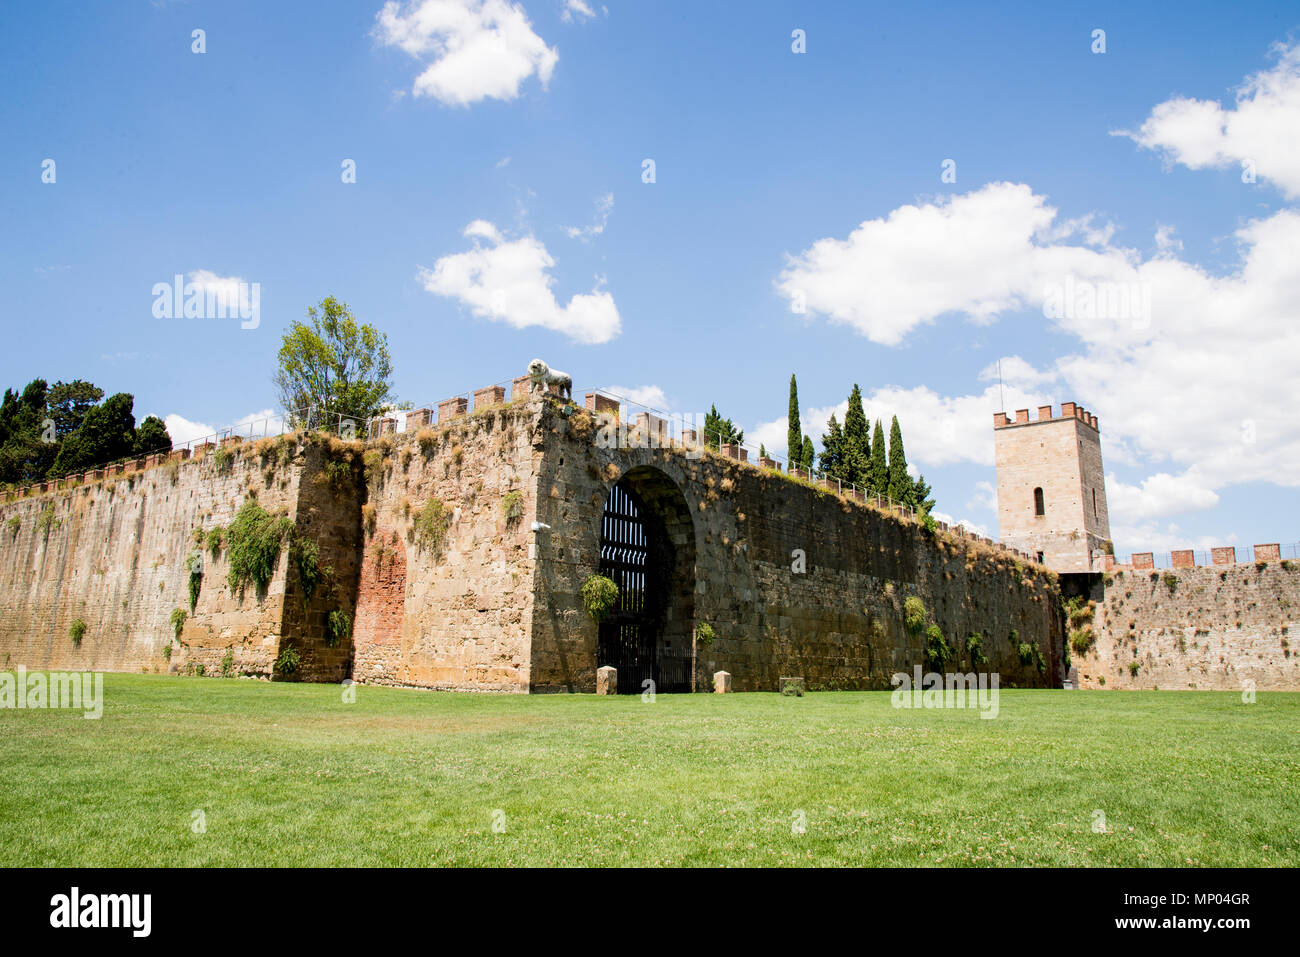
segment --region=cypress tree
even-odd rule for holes
[[[802,461],[803,447],[796,378],[793,373],[790,381],[788,413],[787,454],[788,464],[792,466],[798,465]]]
[[[912,491],[912,482],[908,473],[901,431],[897,417],[894,416],[891,424],[888,462],[888,496],[896,502],[906,503]]]
[[[806,469],[811,471],[814,467],[815,451],[811,438],[805,435],[803,439],[801,458],[801,466]]]
[[[888,475],[887,448],[881,420],[877,419],[875,423],[871,451],[871,457],[869,474],[870,482],[870,491],[875,494],[886,495],[888,491]]]
[[[870,447],[869,426],[863,410],[861,390],[855,382],[849,399],[843,429],[842,466],[840,476],[843,481],[862,487],[867,486],[870,460]]]

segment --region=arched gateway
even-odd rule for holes
[[[601,520],[600,571],[619,585],[619,602],[600,625],[596,665],[617,668],[619,692],[641,694],[648,679],[660,693],[693,691],[694,659],[692,638],[695,582],[695,540],[692,516],[680,489],[664,472],[646,465],[630,470],[609,492]]]

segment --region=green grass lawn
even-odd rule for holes
[[[1002,691],[998,718],[982,721],[975,711],[895,710],[887,693],[754,694],[635,697],[473,695],[359,687],[355,704],[345,704],[337,686],[107,674],[102,720],[67,711],[0,711],[0,864],[84,866],[201,865],[928,865],[1295,866],[1300,863],[1300,694],[1262,693],[1248,706],[1239,694],[1199,692]],[[1108,833],[1092,832],[1094,810],[1104,811]],[[207,817],[205,834],[191,828],[197,809]]]

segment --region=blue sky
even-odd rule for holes
[[[0,311],[8,324],[0,383],[79,378],[136,395],[136,413],[169,416],[175,433],[231,423],[275,406],[271,377],[281,332],[331,293],[389,334],[400,398],[422,404],[518,374],[535,354],[572,373],[578,388],[610,387],[679,413],[717,408],[781,453],[789,375],[796,372],[811,434],[859,382],[871,416],[899,414],[911,459],[935,488],[939,511],[996,535],[991,423],[1001,359],[1007,409],[1074,399],[1100,416],[1117,551],[1300,540],[1295,495],[1300,469],[1300,212],[1300,13],[1293,4],[906,5],[435,0],[413,3],[122,2],[7,5],[1,13]],[[152,287],[176,274],[259,283],[260,320],[155,318]],[[1147,315],[1047,318],[1044,292],[1069,280],[1147,293]],[[806,53],[793,53],[792,31],[804,30]],[[44,160],[55,160],[55,183],[41,181]],[[193,30],[204,30],[205,53],[193,53]]]

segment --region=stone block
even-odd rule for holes
[[[1227,546],[1223,547],[1215,547],[1211,548],[1212,558],[1213,565],[1232,565],[1236,563],[1236,550],[1234,546]]]
[[[713,679],[713,689],[716,694],[730,693],[732,689],[732,678],[729,672],[723,671],[714,672]]]
[[[665,448],[671,445],[667,421],[649,413],[643,412],[637,414],[634,419],[635,428],[646,440],[649,448]]]
[[[780,693],[787,696],[803,696],[805,689],[805,679],[802,677],[790,677],[784,676],[779,678],[778,688]]]
[[[1263,561],[1280,561],[1280,545],[1276,543],[1271,544],[1256,544],[1254,547],[1254,558],[1256,562]]]
[[[1187,550],[1174,550],[1171,554],[1171,563],[1173,568],[1188,568],[1195,567],[1194,551],[1189,549]]]
[[[618,680],[617,669],[611,666],[604,666],[597,669],[596,674],[596,695],[612,695],[617,694]]]
[[[406,430],[411,430],[428,427],[433,423],[433,409],[426,407],[407,412],[406,421]]]
[[[1154,569],[1154,564],[1153,553],[1147,552],[1145,553],[1133,553],[1131,557],[1131,562],[1134,569]]]
[[[465,414],[468,407],[468,400],[464,395],[438,402],[438,421],[440,425]]]
[[[474,391],[474,409],[477,411],[505,403],[505,391],[504,387],[496,385],[479,389]]]
[[[532,385],[531,377],[527,375],[523,375],[512,380],[512,386],[511,391],[512,401],[526,400],[530,394]]]
[[[617,417],[620,406],[619,400],[603,395],[598,392],[593,392],[585,394],[585,408],[597,414],[609,412]]]

